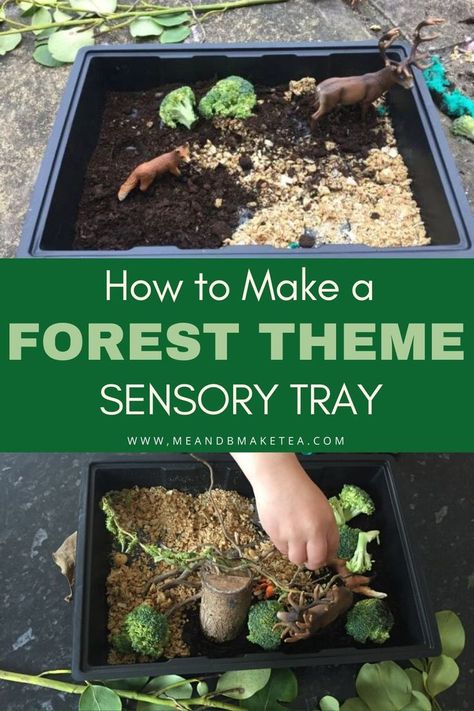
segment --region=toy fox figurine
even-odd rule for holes
[[[117,196],[119,201],[123,201],[134,188],[138,187],[143,192],[147,190],[157,177],[168,172],[175,176],[179,176],[181,174],[179,166],[182,161],[189,162],[189,144],[186,143],[169,152],[162,154],[151,160],[138,165],[130,174],[119,190]]]

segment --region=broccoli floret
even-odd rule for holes
[[[125,618],[125,629],[130,639],[131,645],[135,652],[156,658],[162,656],[165,647],[168,641],[169,635],[169,629],[168,620],[166,616],[158,612],[148,604],[141,604],[132,610]]]
[[[346,484],[339,495],[339,501],[344,511],[344,516],[346,522],[360,514],[370,515],[374,513],[375,509],[373,501],[367,492],[358,486]]]
[[[360,643],[365,643],[369,640],[378,644],[382,644],[389,639],[391,630],[394,624],[394,619],[390,610],[386,604],[379,599],[373,598],[358,601],[355,605],[347,614],[346,627],[347,633]]]
[[[110,643],[114,650],[115,650],[121,654],[132,654],[134,651],[131,642],[130,638],[124,626],[122,628],[118,633],[113,634],[110,638]]]
[[[266,650],[275,650],[280,644],[281,640],[279,631],[273,629],[276,623],[278,623],[277,613],[283,609],[282,605],[277,601],[262,601],[257,603],[250,609],[248,617],[248,629],[249,633],[247,639]]]
[[[167,94],[163,99],[160,106],[159,113],[160,117],[164,124],[172,128],[176,128],[177,124],[181,124],[190,129],[198,118],[194,109],[196,102],[195,96],[192,90],[189,86],[183,86]]]
[[[230,76],[217,82],[205,95],[199,102],[198,108],[201,115],[208,119],[217,116],[245,119],[251,116],[252,110],[256,103],[257,99],[253,85],[246,80],[238,76]]]
[[[468,115],[464,115],[454,120],[451,126],[451,130],[455,135],[459,135],[467,138],[474,142],[474,117]]]
[[[340,537],[339,542],[339,548],[337,552],[337,557],[346,560],[350,560],[356,551],[358,542],[360,529],[351,527],[345,524],[339,527],[339,533]]]
[[[341,526],[345,524],[344,510],[337,496],[332,496],[334,497],[329,498],[329,502],[333,510],[337,525]]]
[[[369,552],[367,550],[367,544],[376,538],[378,542],[379,532],[377,529],[369,532],[359,531],[358,534],[357,544],[353,554],[347,563],[348,570],[353,573],[362,573],[371,570],[372,566],[372,559]]]

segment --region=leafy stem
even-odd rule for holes
[[[85,692],[89,685],[78,684],[51,679],[36,675],[31,675],[3,670],[0,670],[0,679],[12,682],[34,685],[52,689],[61,692],[80,695]],[[184,700],[179,700],[179,707],[174,699],[159,698],[159,702],[161,706],[167,707],[173,709],[179,708],[190,709],[193,707],[206,705],[207,707],[219,709],[222,711],[241,711],[241,707],[222,701],[217,701],[210,699],[206,695]],[[115,692],[119,697],[145,703],[153,704],[157,704],[157,697],[130,690],[114,689]]]
[[[119,21],[118,25],[109,29],[116,29],[127,26],[138,17],[143,16],[146,11],[146,16],[155,17],[165,15],[189,12],[189,5],[171,7],[167,6],[153,5],[143,0],[133,5],[117,5],[116,12],[91,15],[87,17],[75,18],[40,24],[25,25],[7,17],[4,18],[4,22],[11,26],[11,29],[0,31],[0,37],[18,33],[22,34],[32,32],[38,32],[50,29],[60,30],[78,26],[86,26],[93,27],[104,22]],[[198,14],[205,13],[205,14],[258,5],[284,2],[288,0],[235,0],[231,2],[208,3],[193,6],[194,12]],[[35,6],[44,8],[57,9],[70,13],[75,11],[68,5],[60,2],[41,2],[36,1]],[[8,0],[1,5],[4,11],[10,0]],[[13,4],[19,4],[19,0],[14,0]]]

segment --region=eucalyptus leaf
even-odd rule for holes
[[[22,10],[21,16],[26,18],[31,16],[36,12],[37,8],[34,3],[24,2],[20,2],[20,7]]]
[[[416,659],[410,659],[410,662],[413,666],[414,667],[421,672],[425,671],[427,668],[426,661],[423,659],[418,659],[414,658]]]
[[[320,707],[320,711],[340,711],[340,706],[339,702],[336,698],[332,696],[326,695],[320,699],[319,705]]]
[[[341,707],[341,711],[370,711],[369,707],[360,699],[358,697],[354,697],[347,700],[343,703]]]
[[[203,681],[199,681],[196,688],[197,694],[200,696],[204,696],[209,692],[209,688],[207,683]]]
[[[460,655],[464,648],[465,644],[465,632],[462,624],[458,616],[452,611],[446,610],[435,613],[442,646],[442,654],[455,659]]]
[[[81,47],[92,45],[94,44],[94,36],[92,30],[88,30],[78,31],[78,28],[69,28],[71,29],[61,30],[51,35],[48,41],[48,47],[51,54],[56,60],[63,62],[73,62],[77,53]]]
[[[0,25],[5,19],[5,12],[3,8],[4,7],[0,7]]]
[[[79,711],[121,711],[122,707],[121,698],[112,690],[104,686],[94,685],[89,685],[83,693],[81,694],[79,704]]]
[[[104,681],[104,684],[113,689],[126,690],[132,690],[137,691],[142,689],[147,683],[150,677],[147,676],[143,677],[135,677],[119,679],[112,680],[108,680]]]
[[[190,35],[191,31],[188,26],[181,26],[164,30],[160,36],[160,43],[165,44],[179,43],[182,42]]]
[[[412,691],[418,691],[424,694],[425,688],[422,673],[418,670],[411,668],[407,668],[409,669],[405,669],[405,672],[410,679],[412,686]]]
[[[53,33],[57,31],[58,28],[48,28],[44,30],[43,30],[36,35],[36,37],[35,41],[37,45],[47,43],[48,39]]]
[[[157,697],[163,695],[158,692],[164,691],[167,697],[170,697],[176,699],[187,699],[191,698],[193,691],[192,686],[187,680],[180,676],[176,675],[164,675],[151,679],[144,690],[144,694],[153,691]]]
[[[55,22],[61,23],[73,19],[72,15],[66,13],[61,10],[57,9],[56,8],[53,12],[53,18]]]
[[[430,701],[427,696],[423,693],[418,691],[413,691],[411,698],[407,706],[403,707],[405,708],[400,711],[432,711],[432,706]]]
[[[156,22],[165,27],[175,27],[187,22],[191,19],[190,14],[185,12],[183,13],[175,13],[167,15],[160,15],[154,18]]]
[[[69,0],[70,5],[73,10],[81,12],[91,12],[97,15],[104,15],[115,12],[117,4],[117,0]]]
[[[129,27],[130,32],[133,37],[139,37],[160,36],[164,29],[151,17],[147,16],[141,16],[134,20]]]
[[[297,681],[293,672],[289,669],[278,669],[272,671],[269,681],[266,686],[245,702],[245,707],[246,711],[277,711],[286,711],[280,702],[291,702],[296,698],[298,689]]]
[[[0,56],[4,56],[7,52],[11,51],[17,47],[20,43],[22,39],[21,33],[15,33],[8,35],[0,36]]]
[[[42,44],[38,45],[33,53],[33,57],[35,61],[44,66],[49,67],[55,67],[62,66],[63,62],[56,60],[51,54],[46,42]]]
[[[457,664],[451,657],[444,655],[440,655],[439,657],[433,658],[430,664],[426,684],[426,688],[429,694],[434,697],[452,686],[456,681],[459,675],[459,669]]]
[[[266,686],[270,678],[271,673],[271,669],[260,669],[258,670],[252,670],[232,671],[224,673],[219,679],[216,686],[216,691],[230,698],[237,699],[247,699],[251,697]]]
[[[37,9],[31,17],[31,23],[32,27],[36,26],[40,26],[52,23],[52,18],[51,14],[48,9],[42,7]],[[33,33],[36,35],[40,34],[44,29],[33,29]]]
[[[359,672],[356,682],[356,688],[360,697],[372,711],[397,711],[406,706],[411,697],[412,689],[410,679],[401,667],[392,661],[388,661],[375,664],[364,664]]]

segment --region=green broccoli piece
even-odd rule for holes
[[[166,616],[158,612],[149,605],[144,603],[133,609],[125,618],[125,629],[130,639],[131,645],[135,652],[156,658],[158,658],[162,655],[169,638],[169,629],[168,620]]]
[[[249,610],[248,621],[248,629],[249,633],[247,639],[251,642],[258,645],[268,651],[277,649],[279,647],[281,640],[279,631],[273,629],[278,622],[277,613],[283,609],[282,605],[277,601],[266,600],[257,603]]]
[[[230,76],[217,82],[205,95],[199,102],[198,109],[202,116],[209,119],[215,116],[245,119],[252,115],[252,110],[256,103],[257,99],[253,85],[246,80],[238,76]]]
[[[196,99],[192,89],[188,86],[183,86],[168,93],[163,99],[160,106],[159,113],[160,117],[164,124],[172,128],[176,128],[177,124],[181,124],[190,129],[198,118],[195,112]]]
[[[356,551],[358,542],[360,529],[351,527],[344,523],[339,529],[339,547],[337,553],[337,557],[346,560],[350,560]]]
[[[334,497],[329,498],[329,503],[332,507],[336,522],[339,527],[344,525],[346,521],[343,508],[337,496],[332,496]]]
[[[377,644],[382,644],[389,639],[391,630],[394,624],[394,619],[390,610],[386,604],[379,599],[373,598],[360,600],[347,614],[346,627],[346,632],[350,635],[357,641],[361,643],[365,643],[369,640]]]
[[[378,541],[380,531],[376,530],[365,532],[359,530],[357,544],[354,552],[347,564],[348,570],[353,573],[362,573],[371,570],[372,566],[372,559],[367,549],[368,543],[375,539]]]
[[[345,484],[339,495],[339,501],[344,511],[345,523],[360,514],[370,515],[374,513],[375,507],[373,500],[365,490],[355,485]]]
[[[474,142],[474,117],[468,115],[464,115],[454,120],[451,126],[451,130],[453,134],[465,137]]]
[[[118,633],[113,634],[110,638],[110,643],[114,650],[120,653],[125,655],[134,653],[130,638],[124,626],[122,628]]]

